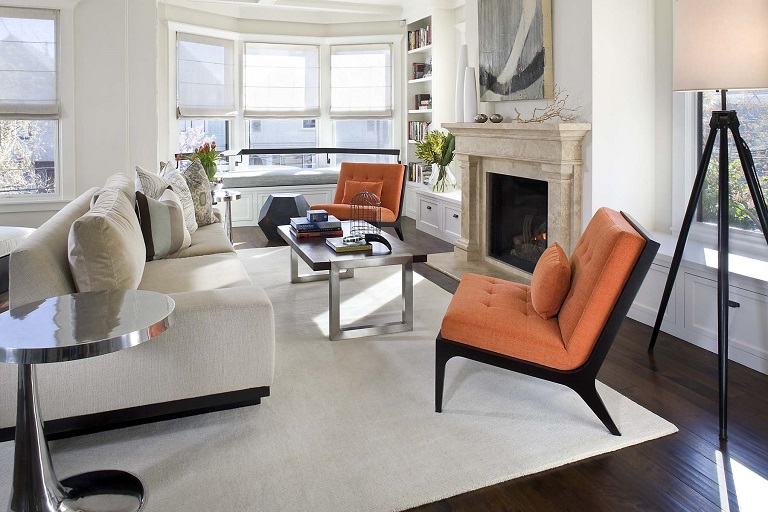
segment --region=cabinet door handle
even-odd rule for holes
[[[428,206],[430,205],[426,206],[427,210],[431,210],[432,208],[432,206]]]
[[[458,219],[459,217],[459,215],[457,214],[453,214],[453,218]]]

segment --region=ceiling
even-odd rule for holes
[[[393,21],[405,18],[404,12],[410,8],[441,4],[453,7],[463,4],[465,0],[160,0],[165,3],[184,6],[203,11],[241,18],[312,22],[317,23],[341,23],[375,21]]]

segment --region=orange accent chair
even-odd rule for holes
[[[343,162],[340,169],[339,178],[333,204],[324,204],[312,205],[310,209],[322,209],[342,220],[349,220],[350,214],[350,208],[349,204],[352,196],[366,188],[379,188],[375,185],[381,184],[381,191],[379,195],[381,203],[381,223],[379,227],[393,227],[399,238],[403,240],[401,225],[402,206],[404,201],[405,181],[406,177],[405,166],[401,164],[388,164]],[[345,198],[345,191],[348,187],[347,196]],[[379,190],[367,190],[375,193]],[[362,184],[372,184],[377,184],[372,186]]]
[[[530,286],[473,274],[464,275],[442,321],[441,330],[436,339],[435,411],[441,413],[446,362],[452,358],[458,356],[565,385],[577,392],[613,435],[621,435],[595,388],[596,376],[659,248],[659,244],[628,215],[602,207],[595,214],[578,242],[570,261],[570,288],[558,290],[562,306],[543,314],[534,306],[541,295],[553,293],[551,279],[541,277],[544,256],[539,260]],[[563,252],[563,260],[568,271],[567,259]],[[553,273],[550,266],[547,276]]]

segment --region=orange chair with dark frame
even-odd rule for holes
[[[641,226],[625,213],[602,208],[595,213],[576,246],[570,262],[556,244],[548,248],[538,262],[529,286],[473,274],[465,274],[446,312],[436,344],[435,411],[441,413],[446,362],[458,356],[564,385],[577,392],[613,435],[621,435],[595,388],[596,376],[660,246]]]
[[[403,240],[401,221],[406,179],[405,166],[401,164],[391,164],[342,162],[333,204],[313,204],[310,209],[322,209],[342,220],[350,220],[350,200],[358,193],[366,190],[377,195],[381,201],[381,221],[379,227],[393,227],[399,238]]]

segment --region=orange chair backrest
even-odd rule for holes
[[[381,205],[398,215],[403,191],[405,167],[401,164],[389,164],[342,162],[334,202],[336,204],[341,204],[344,196],[345,181],[349,180],[367,182],[382,182]]]
[[[592,218],[578,242],[571,257],[571,287],[558,316],[558,320],[563,341],[572,358],[585,362],[592,351],[646,243],[642,235],[633,228],[621,213],[607,208],[600,208]]]

